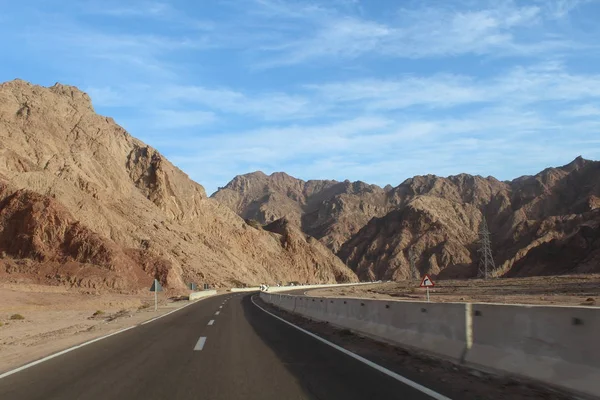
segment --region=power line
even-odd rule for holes
[[[478,251],[481,255],[479,266],[478,277],[485,279],[489,279],[491,272],[495,270],[495,265],[492,253],[491,244],[491,234],[488,228],[487,221],[485,217],[484,217],[481,224],[479,232],[479,243],[480,247]]]

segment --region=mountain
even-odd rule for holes
[[[111,119],[95,114],[90,97],[75,87],[58,84],[47,88],[17,80],[0,84],[0,279],[14,281],[37,281],[122,290],[135,290],[148,287],[153,277],[158,276],[167,287],[184,289],[186,282],[208,283],[215,285],[233,285],[294,280],[316,282],[356,281],[356,275],[326,248],[302,233],[288,229],[284,234],[254,228],[222,204],[207,197],[204,188],[190,179],[154,149],[132,137]],[[288,247],[283,237],[295,244]]]
[[[600,240],[600,163],[579,158],[560,168],[549,168],[534,176],[521,177],[509,182],[502,182],[492,177],[483,177],[464,174],[445,178],[432,175],[414,177],[395,187],[380,188],[362,183],[345,183],[345,187],[353,190],[335,192],[330,189],[341,183],[319,180],[328,189],[305,197],[289,196],[287,188],[272,184],[274,174],[269,177],[261,173],[248,174],[236,178],[213,196],[243,216],[265,222],[270,218],[280,218],[293,209],[295,221],[299,219],[304,232],[317,238],[332,249],[362,279],[407,279],[410,275],[409,251],[413,251],[419,271],[443,278],[473,277],[478,274],[479,254],[479,230],[485,217],[491,233],[492,247],[497,268],[493,274],[497,276],[521,276],[587,272],[600,272]],[[286,180],[301,188],[307,183],[287,176]],[[260,212],[268,206],[268,216]],[[321,199],[311,202],[309,208],[307,199]],[[252,187],[251,191],[242,188]]]
[[[332,180],[311,180],[306,182],[279,171],[268,176],[260,171],[236,177],[223,188],[219,189],[212,197],[228,207],[239,215],[246,219],[255,220],[262,224],[268,224],[280,218],[285,217],[301,228],[305,233],[318,239],[335,252],[354,234],[373,217],[385,215],[388,209],[385,204],[385,190],[376,185],[370,185],[363,182],[339,182]]]

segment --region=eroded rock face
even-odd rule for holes
[[[534,176],[521,177],[511,182],[501,182],[492,177],[486,178],[464,174],[443,178],[432,175],[412,177],[393,189],[389,184],[385,189],[359,182],[317,181],[316,190],[308,191],[303,188],[310,184],[281,174],[269,176],[260,173],[253,173],[236,178],[226,187],[213,196],[241,215],[267,223],[274,219],[291,216],[292,221],[300,220],[304,232],[317,238],[331,249],[363,279],[404,279],[410,276],[409,249],[415,253],[417,266],[420,272],[451,278],[473,277],[477,274],[479,258],[478,247],[478,230],[485,216],[491,231],[497,275],[523,276],[600,270],[600,265],[594,263],[597,246],[595,241],[586,241],[584,247],[582,237],[594,229],[600,207],[600,163],[578,158],[570,164],[559,168],[550,168]],[[543,257],[544,252],[562,252],[562,257]],[[564,262],[565,258],[578,261]]]
[[[548,169],[535,176],[519,178],[511,182],[500,182],[494,179],[462,175],[446,178],[430,176],[412,178],[388,192],[396,209],[383,217],[374,219],[343,245],[338,254],[360,277],[397,279],[407,277],[410,269],[408,251],[412,248],[417,256],[417,266],[422,273],[430,273],[449,278],[475,277],[479,260],[477,232],[483,218],[487,219],[490,228],[496,266],[495,275],[524,276],[600,271],[600,264],[594,264],[599,247],[597,240],[583,240],[586,231],[591,239],[599,221],[597,200],[600,189],[600,163],[588,161],[579,158],[567,166]],[[555,253],[555,257],[544,256]]]
[[[69,263],[84,263],[91,276],[112,268],[122,281],[120,289],[146,288],[148,277],[158,273],[170,287],[183,288],[188,281],[221,285],[250,284],[285,280],[334,282],[338,275],[356,281],[354,273],[345,267],[345,274],[339,274],[340,261],[330,252],[303,238],[304,243],[294,249],[283,248],[278,234],[252,228],[228,208],[207,197],[204,188],[190,179],[154,149],[132,137],[111,119],[95,114],[89,97],[76,88],[59,84],[46,88],[17,80],[0,84],[0,174],[5,185],[5,197],[20,202],[35,230],[28,233],[35,241],[20,241],[16,250],[7,241],[0,245],[0,254],[5,253],[4,262],[12,265],[9,269],[25,280],[21,260],[28,259],[65,271]],[[40,233],[39,224],[52,228],[52,240]],[[11,225],[0,226],[0,229],[13,229],[20,217],[11,214]],[[112,287],[107,279],[94,280],[94,286]],[[76,252],[71,238],[85,238]],[[132,273],[121,273],[120,264]],[[306,268],[297,268],[297,262],[303,262]],[[7,279],[17,276],[15,274],[2,275]],[[29,279],[39,278],[34,272]],[[52,215],[51,210],[63,210]]]
[[[339,182],[331,180],[312,180],[305,182],[280,172],[268,176],[260,171],[235,177],[227,186],[218,190],[212,197],[227,206],[243,218],[255,220],[265,225],[284,217],[301,227],[303,231],[318,239],[333,251],[338,251],[342,244],[346,241],[372,218],[376,216],[383,216],[390,209],[386,205],[385,190],[379,187],[361,182]]]

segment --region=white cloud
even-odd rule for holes
[[[174,10],[169,4],[155,1],[140,1],[131,3],[126,5],[120,2],[117,2],[104,0],[102,1],[84,1],[79,3],[78,5],[84,13],[88,14],[112,16],[113,17],[148,17],[157,18],[165,17],[173,12]]]
[[[480,103],[527,104],[551,101],[569,101],[593,98],[600,98],[600,74],[596,75],[573,74],[565,71],[560,64],[547,63],[526,67],[515,67],[498,76],[477,79],[466,76],[439,74],[426,77],[420,76],[407,76],[395,79],[379,80],[373,79],[344,82],[331,82],[319,85],[306,85],[308,89],[314,91],[322,100],[344,108],[352,106],[371,111],[397,110],[415,106],[430,107],[452,107],[462,105],[472,105]]]
[[[176,157],[176,163],[205,185],[210,192],[223,185],[235,175],[258,169],[269,172],[282,170],[305,179],[318,178],[362,180],[383,185],[387,183],[397,184],[415,174],[434,173],[440,175],[457,174],[463,172],[495,176],[501,179],[515,178],[507,173],[507,165],[534,173],[547,166],[569,161],[580,153],[591,158],[600,156],[600,142],[594,141],[600,122],[593,125],[574,124],[562,120],[551,113],[546,114],[505,107],[481,109],[461,117],[434,118],[422,119],[408,116],[401,120],[363,117],[329,124],[235,131],[216,137],[201,137],[170,140],[173,153],[177,153],[176,147],[193,149],[187,155]],[[573,132],[577,132],[579,141],[569,140]],[[214,175],[205,175],[208,170],[219,172]]]
[[[252,115],[266,120],[294,118],[301,119],[314,114],[309,99],[299,96],[278,92],[270,92],[248,95],[241,92],[225,88],[209,88],[201,86],[179,85],[169,85],[158,89],[160,98],[169,101],[183,102],[189,106],[199,106],[206,107],[226,113],[245,115]]]
[[[216,121],[216,117],[213,112],[178,110],[157,110],[150,120],[154,122],[153,127],[156,129],[173,129],[195,127],[206,125],[208,125]]]
[[[572,12],[578,8],[588,3],[595,1],[596,0],[562,0],[548,1],[544,0],[542,3],[548,13],[551,17],[559,19],[565,17]]]
[[[566,110],[562,112],[562,115],[573,118],[590,117],[600,117],[600,105],[590,104],[583,104],[571,108]]]
[[[570,51],[572,44],[554,31],[552,36],[546,24],[551,13],[555,18],[556,12],[549,13],[546,8],[537,5],[519,6],[512,1],[482,2],[470,10],[447,7],[432,7],[402,8],[398,10],[396,18],[385,21],[374,21],[359,15],[342,14],[335,9],[327,7],[275,1],[255,0],[264,14],[253,12],[253,16],[288,19],[288,23],[283,30],[276,25],[271,27],[277,42],[257,47],[260,51],[271,55],[268,59],[261,58],[259,65],[264,68],[304,63],[316,59],[338,60],[343,59],[353,59],[367,54],[403,58],[439,57],[469,54],[497,56],[508,55],[531,56],[552,51]],[[558,0],[553,10],[564,10],[562,17],[566,16],[573,7],[562,4],[565,0]],[[295,32],[294,37],[286,33]]]

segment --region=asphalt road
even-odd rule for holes
[[[55,399],[128,399],[203,399],[271,399],[275,400],[300,399],[405,399],[430,399],[430,397],[332,348],[280,321],[256,307],[251,301],[251,295],[231,293],[206,299],[165,317],[67,353],[4,378],[0,380],[0,400]]]

